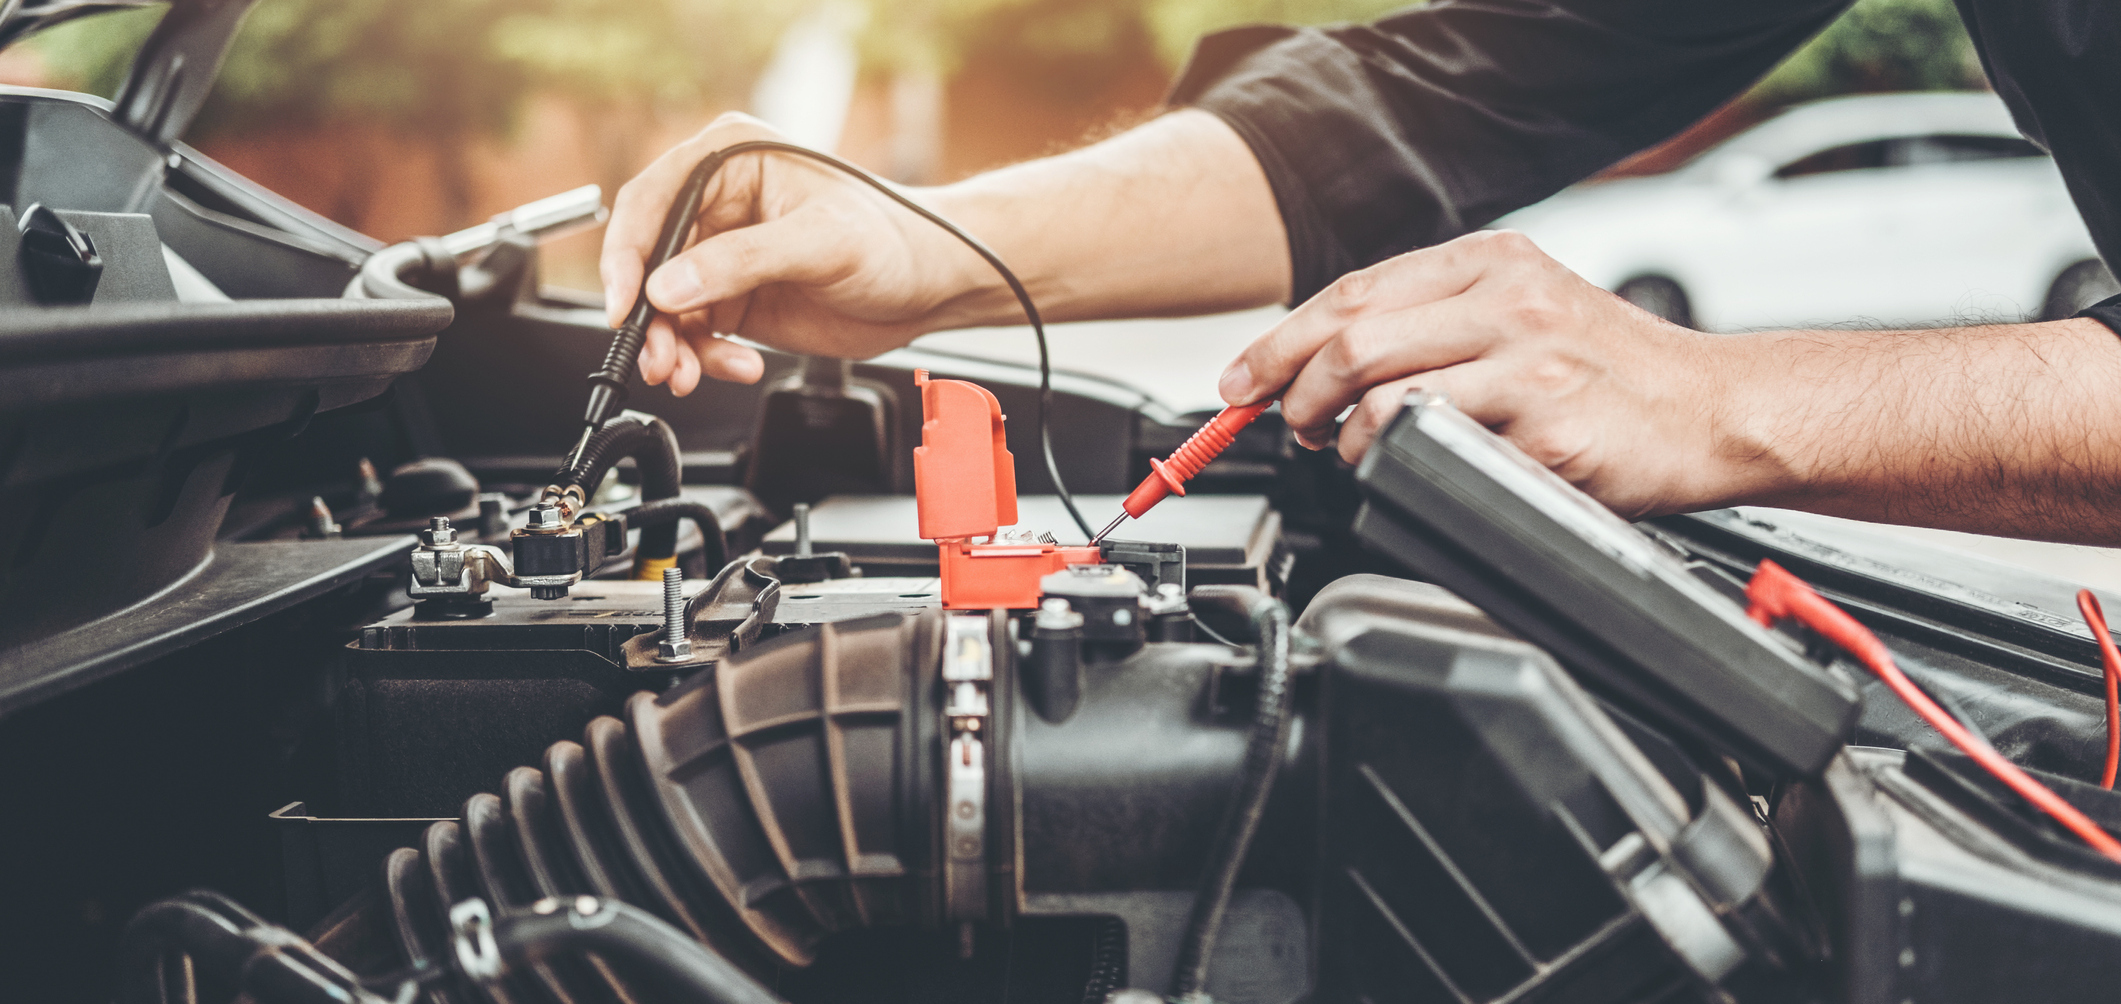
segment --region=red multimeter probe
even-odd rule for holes
[[[1164,460],[1151,459],[1152,472],[1123,502],[1123,512],[1091,539],[1090,543],[1098,544],[1130,517],[1139,518],[1170,494],[1185,495],[1184,485],[1233,442],[1238,433],[1274,403],[1271,399],[1248,405],[1226,407]]]

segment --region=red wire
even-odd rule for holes
[[[2117,650],[2097,599],[2089,589],[2081,589],[2077,595],[2077,603],[2100,648],[2104,673],[2107,734],[2107,749],[2101,785],[2111,790],[2115,785],[2117,768],[2121,768],[2121,650]]]
[[[1774,562],[1763,559],[1747,588],[1750,617],[1769,627],[1778,619],[1795,619],[1854,655],[1935,730],[2011,789],[2035,805],[2108,858],[2121,863],[2121,842],[2041,783],[2033,779],[1956,721],[1904,675],[1883,643],[1862,625]]]

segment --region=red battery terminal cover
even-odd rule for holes
[[[1101,549],[1096,546],[1064,546],[1045,541],[996,539],[1000,528],[1018,522],[1013,456],[1006,448],[1004,418],[998,400],[987,389],[966,381],[930,378],[925,370],[917,370],[914,377],[922,397],[922,445],[913,450],[919,535],[938,544],[942,605],[947,609],[1036,608],[1040,599],[1039,579],[1072,565],[1101,563]]]

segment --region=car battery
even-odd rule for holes
[[[1184,585],[1247,585],[1276,595],[1285,582],[1292,559],[1282,537],[1281,516],[1263,495],[1192,495],[1159,506],[1127,528],[1127,541],[1107,540],[1108,545],[1144,541],[1184,548]],[[937,576],[937,545],[917,535],[916,499],[909,496],[838,496],[823,500],[810,510],[812,545],[818,552],[844,551],[866,576]],[[1019,496],[1019,527],[1050,531],[1063,539],[1080,539],[1056,496]],[[796,549],[796,530],[791,522],[768,533],[760,547],[768,555],[793,554]],[[1087,513],[1118,512],[1123,495],[1075,495],[1076,504]]]
[[[578,732],[591,717],[614,712],[633,691],[667,685],[669,673],[627,671],[621,646],[633,636],[662,628],[662,584],[653,582],[594,580],[577,584],[563,600],[532,600],[525,591],[497,587],[491,616],[461,620],[420,620],[408,609],[364,628],[343,654],[345,679],[335,706],[340,807],[347,814],[376,817],[436,817],[453,815],[463,799],[508,769],[535,758],[554,736]],[[687,582],[688,595],[706,584],[703,579]]]

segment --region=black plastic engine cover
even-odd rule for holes
[[[1464,1002],[1527,999],[1593,1004],[1710,997],[1712,982],[1731,990],[1777,980],[1776,947],[1715,918],[1774,915],[1764,886],[1772,859],[1757,823],[1700,775],[1661,773],[1626,734],[1542,652],[1504,634],[1475,610],[1437,587],[1374,576],[1354,576],[1323,590],[1302,623],[1328,647],[1320,700],[1324,751],[1317,903],[1320,1001]]]
[[[1817,905],[1832,946],[1823,982],[1832,1000],[1869,1004],[2087,1000],[2107,998],[2121,981],[2121,868],[2035,817],[2029,805],[2006,793],[1962,758],[1852,746],[1818,779],[1782,789],[1772,812],[1776,830],[1789,847],[1806,894]],[[2110,829],[2121,822],[2121,795],[2053,774],[2040,779]]]

